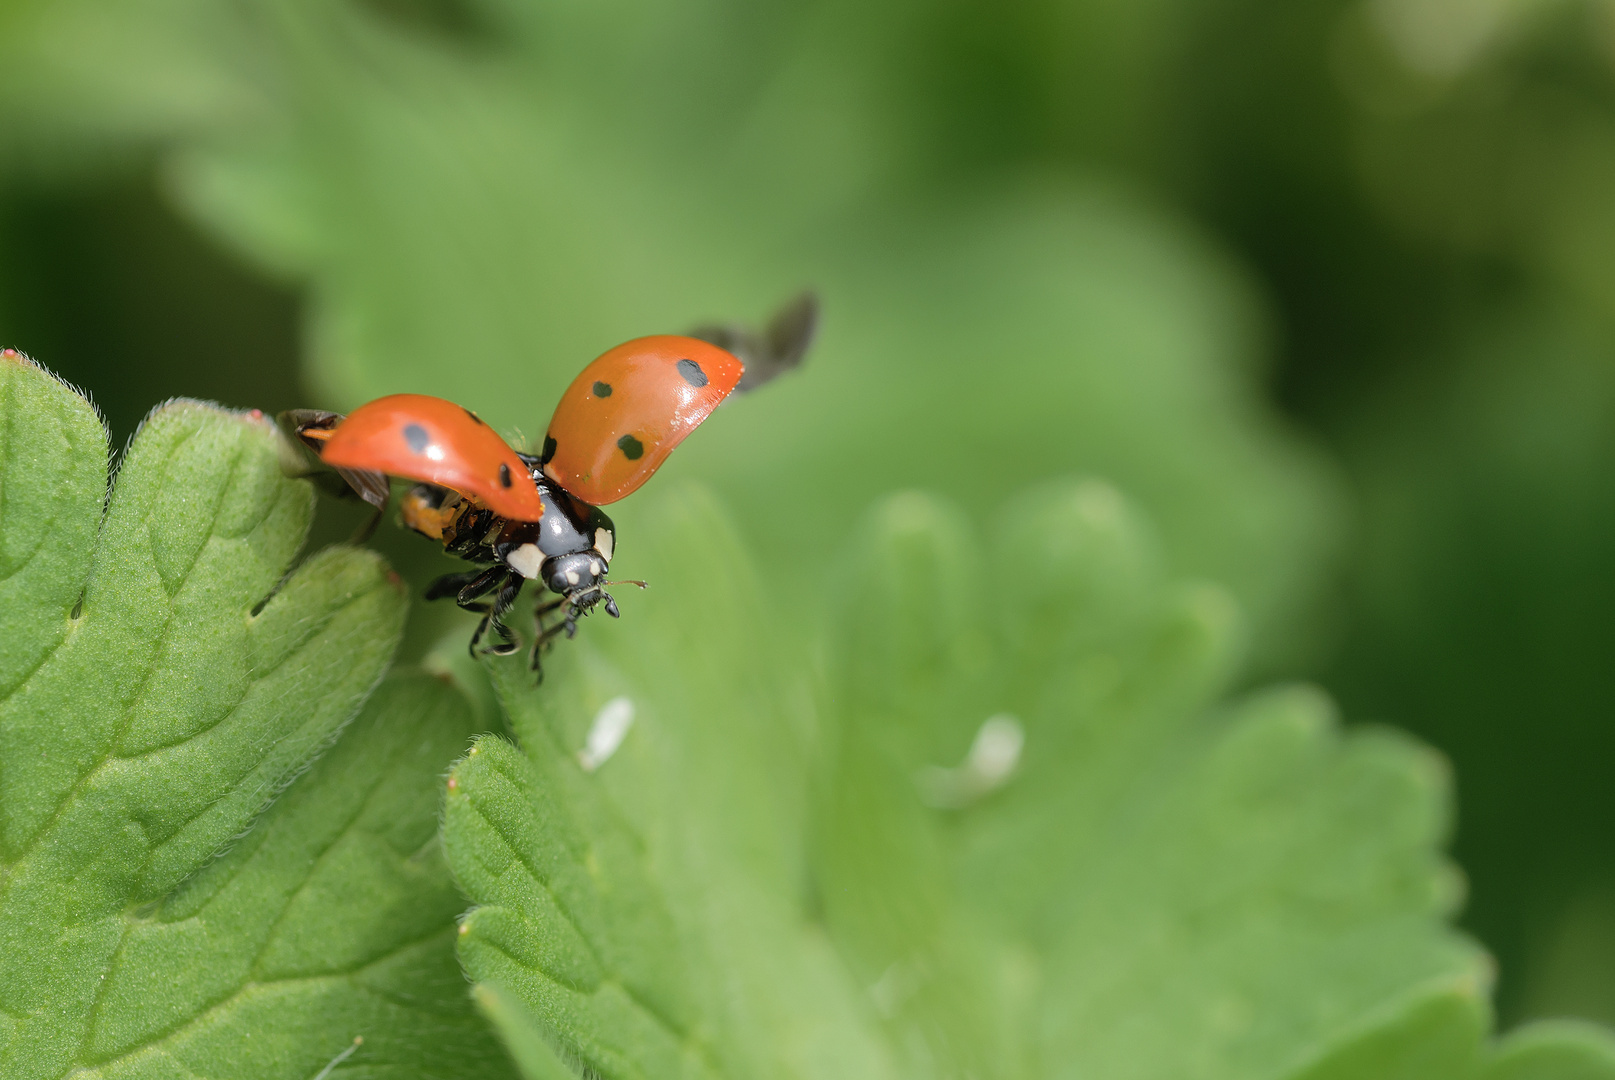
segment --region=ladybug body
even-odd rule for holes
[[[490,626],[503,640],[489,651],[502,656],[516,649],[514,638],[502,620],[527,580],[534,580],[557,596],[537,609],[538,635],[533,651],[533,666],[537,668],[540,649],[559,632],[575,633],[576,620],[600,603],[615,618],[619,613],[614,599],[605,590],[605,578],[617,544],[614,524],[601,510],[577,500],[544,477],[535,458],[521,454],[525,461],[524,476],[543,499],[544,513],[536,523],[503,517],[452,490],[432,484],[418,484],[403,497],[403,524],[443,544],[447,553],[487,568],[443,576],[429,586],[424,597],[429,600],[454,595],[461,607],[484,612],[485,618],[470,642],[473,650]],[[560,622],[548,627],[544,617],[565,606]],[[493,593],[492,603],[482,599]]]
[[[424,593],[429,600],[453,595],[460,606],[484,615],[471,640],[472,654],[490,627],[500,640],[486,651],[506,656],[519,646],[503,620],[529,579],[556,595],[537,606],[532,666],[538,670],[541,650],[560,632],[572,637],[577,619],[599,606],[619,617],[606,577],[616,549],[616,528],[600,507],[622,498],[643,484],[687,436],[742,382],[746,365],[726,349],[699,337],[664,335],[636,339],[609,350],[587,366],[562,395],[538,456],[513,450],[474,413],[445,399],[413,394],[392,395],[367,403],[348,416],[302,409],[283,414],[282,421],[317,460],[298,469],[328,468],[380,513],[389,500],[389,476],[418,481],[401,499],[402,524],[442,544],[445,551],[480,568],[439,578]],[[811,336],[816,309],[810,296],[793,306],[809,305],[784,331],[771,327],[767,345],[735,328],[696,332],[751,344],[748,356],[769,365],[765,379],[798,364]]]

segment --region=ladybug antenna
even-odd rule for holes
[[[623,580],[607,581],[601,583],[601,587],[620,585],[633,585],[643,589],[648,589],[648,583],[642,580],[630,579],[621,579]]]

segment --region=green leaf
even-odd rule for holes
[[[1577,1021],[1542,1021],[1527,1026],[1512,1034],[1503,1042],[1483,1073],[1483,1080],[1608,1080],[1615,1075],[1615,1036],[1605,1027]]]
[[[1481,1042],[1489,1023],[1489,1011],[1470,986],[1455,985],[1382,1010],[1386,1015],[1341,1045],[1320,1064],[1304,1072],[1301,1080],[1515,1080],[1608,1080],[1615,1075],[1615,1034],[1597,1025],[1575,1021],[1544,1021],[1523,1026],[1490,1048]]]
[[[1239,620],[1225,593],[1203,584],[1170,582],[1148,529],[1110,487],[1086,482],[1038,488],[995,517],[998,535],[984,545],[958,510],[927,495],[897,495],[862,524],[841,557],[845,603],[818,692],[812,665],[783,654],[731,529],[701,493],[682,489],[653,501],[630,534],[656,537],[634,564],[653,588],[624,599],[621,623],[593,622],[553,654],[542,691],[515,660],[490,665],[522,749],[488,737],[452,773],[445,830],[452,865],[477,907],[467,920],[460,953],[469,974],[531,1010],[527,1028],[510,1030],[608,1078],[675,1075],[1103,1077],[1479,1077],[1490,1062],[1487,958],[1446,925],[1462,890],[1440,851],[1450,825],[1448,779],[1440,759],[1401,736],[1374,729],[1342,733],[1326,698],[1306,686],[1228,697],[1241,652]],[[599,716],[625,698],[635,719],[619,749],[592,773],[580,759]],[[1019,756],[975,750],[989,716],[1020,731]]]
[[[1391,1001],[1347,1034],[1316,1063],[1300,1074],[1301,1080],[1457,1080],[1475,1077],[1481,1056],[1481,1044],[1489,1023],[1489,1009],[1470,980],[1457,980],[1444,984],[1438,982]]]
[[[460,696],[424,676],[388,684],[339,744],[266,813],[262,811],[352,719],[386,667],[402,628],[404,590],[374,554],[343,547],[315,553],[287,575],[307,528],[313,500],[307,483],[284,477],[277,461],[278,434],[267,419],[182,400],[154,412],[129,448],[103,518],[106,440],[88,403],[35,366],[10,353],[0,359],[0,514],[7,589],[25,588],[24,619],[8,623],[0,704],[0,1005],[0,1074],[19,1080],[68,1076],[306,1078],[343,1053],[378,1077],[473,1075],[498,1058],[465,996],[450,950],[457,900],[436,842],[435,776],[472,730]]]
[[[712,1076],[893,1077],[871,1010],[818,928],[803,918],[801,849],[809,731],[801,693],[778,697],[782,673],[745,557],[729,525],[703,492],[684,487],[636,512],[636,534],[655,538],[631,564],[653,581],[649,591],[620,597],[622,621],[594,620],[550,655],[542,692],[520,660],[492,661],[489,669],[524,750],[488,736],[450,774],[445,838],[457,879],[478,906],[467,919],[459,953],[470,975],[525,1004],[548,1044],[604,1077]],[[634,721],[619,749],[591,773],[578,757],[603,707],[630,702]]]
[[[488,985],[476,987],[475,996],[478,1006],[496,1027],[526,1080],[576,1080],[578,1072],[563,1062],[535,1019],[517,999]]]
[[[1237,666],[1238,620],[1219,590],[1162,582],[1134,516],[1108,487],[1074,484],[1034,492],[998,516],[997,536],[980,548],[955,510],[917,494],[891,500],[858,532],[864,575],[852,584],[832,689],[835,750],[822,807],[818,864],[829,923],[860,975],[881,988],[894,1024],[933,1050],[983,1070],[1005,1061],[1036,1076],[1282,1075],[1316,1057],[1391,1001],[1455,980],[1477,997],[1488,985],[1484,958],[1441,926],[1458,893],[1438,850],[1447,828],[1446,772],[1431,754],[1382,732],[1339,735],[1328,702],[1308,688],[1275,690],[1216,706]],[[1009,774],[970,764],[993,716],[1025,740]],[[985,575],[991,603],[971,611],[955,599],[978,594]],[[953,798],[939,801],[931,776],[949,781]]]

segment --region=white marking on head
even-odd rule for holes
[[[591,559],[589,564],[591,575],[598,577],[602,571],[601,563],[595,559]]]
[[[608,565],[614,555],[614,534],[610,529],[597,527],[594,538],[594,548]]]
[[[586,745],[578,754],[579,763],[586,772],[593,772],[606,762],[619,748],[632,725],[635,711],[631,698],[617,697],[607,702],[597,713],[586,740]]]
[[[544,555],[534,543],[526,543],[512,550],[506,557],[507,564],[524,578],[533,579],[538,578]]]
[[[576,570],[568,569],[565,573],[565,578],[568,584],[575,586],[579,584],[580,578]]]

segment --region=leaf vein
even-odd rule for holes
[[[402,943],[385,954],[358,964],[315,975],[292,976],[276,979],[249,979],[197,1013],[156,1034],[139,1046],[108,1058],[80,1065],[72,1075],[81,1076],[150,1054],[166,1052],[164,1045],[181,1037],[189,1028],[203,1023],[211,1016],[260,990],[348,981],[404,952],[451,932],[448,928],[441,928]],[[384,996],[374,987],[358,986],[363,992]],[[403,1007],[419,1010],[413,1006],[399,1004]]]

